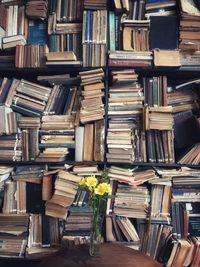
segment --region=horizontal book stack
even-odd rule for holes
[[[145,6],[145,16],[148,20],[151,16],[156,16],[156,15],[160,16],[164,16],[175,15],[176,13],[177,4],[176,1],[172,0],[164,1],[157,1],[147,0]]]
[[[155,129],[160,130],[172,130],[173,128],[174,120],[173,122],[172,110],[172,106],[160,107],[153,107],[145,106],[144,109],[144,124],[145,130]]]
[[[157,177],[154,170],[150,169],[144,170],[137,170],[137,168],[132,170],[124,167],[119,167],[111,165],[109,169],[109,176],[110,180],[116,180],[122,183],[124,183],[123,182],[131,185],[135,185],[135,186],[143,184],[143,183],[151,180],[156,178]]]
[[[187,8],[187,3],[183,2],[185,1],[180,1],[181,3],[181,17],[179,30],[180,32],[180,36],[181,42],[180,40],[179,48],[184,52],[196,51],[200,50],[200,42],[198,35],[199,35],[200,27],[200,22],[199,15],[200,17],[200,12],[197,7],[194,3],[191,3],[191,10]]]
[[[108,63],[110,67],[133,67],[150,67],[152,63],[153,57],[152,52],[145,51],[139,52],[125,51],[119,50],[115,50],[117,51],[110,51],[109,54],[109,58]]]
[[[11,106],[13,110],[22,114],[35,117],[36,116],[40,116],[43,114],[44,110],[52,89],[49,87],[42,86],[38,84],[27,81],[23,79],[18,83],[17,87],[12,90],[10,89],[9,93],[12,94],[12,106]]]
[[[15,67],[18,68],[35,68],[44,67],[45,65],[45,46],[41,44],[31,44],[29,45],[18,45],[16,46],[15,59]]]
[[[96,8],[97,10],[84,10],[83,15],[83,28],[82,35],[83,57],[83,66],[86,67],[97,67],[102,66],[102,67],[106,65],[106,54],[107,32],[107,11],[105,10],[100,10],[99,11],[97,6]]]
[[[28,258],[41,257],[46,255],[47,254],[52,253],[57,251],[59,247],[60,237],[59,228],[59,224],[58,219],[47,216],[43,214],[31,214],[30,217],[29,231],[28,242],[26,251],[27,255]]]
[[[3,51],[0,51],[0,67],[3,68],[11,68],[15,66],[15,51],[11,51],[13,50],[9,51],[8,53],[5,53],[5,51],[1,52]],[[1,45],[1,41],[0,43]]]
[[[55,184],[55,188],[54,193],[51,199],[46,202],[45,214],[53,217],[60,218],[65,220],[67,216],[68,209],[72,204],[78,188],[78,184],[81,179],[81,177],[70,173],[66,171],[59,171],[56,178]]]
[[[16,161],[21,161],[22,157],[22,153],[21,148],[22,150],[21,136],[16,134],[17,135],[8,135],[0,136],[0,149],[1,153],[0,158],[1,160]]]
[[[97,69],[95,70],[80,72],[79,73],[81,79],[82,93],[81,91],[82,96],[80,114],[80,119],[81,123],[86,123],[94,121],[101,120],[104,118],[104,109],[103,98],[105,94],[104,91],[105,87],[104,82],[104,73],[102,69]]]
[[[21,166],[17,166],[12,173],[12,180],[15,181],[19,181],[36,184],[41,184],[43,176],[45,169],[44,165],[19,165]],[[39,189],[35,191],[41,191],[41,189]]]
[[[74,122],[75,116],[71,115],[52,115],[48,116],[44,116],[42,117],[42,121],[40,135],[40,142],[39,146],[41,151],[37,159],[39,161],[49,161],[47,160],[54,161],[61,161],[65,160],[67,154],[74,150],[75,146],[74,137]]]
[[[38,0],[40,1],[33,0],[29,0],[26,4],[25,10],[27,17],[29,17],[33,19],[40,19],[38,18],[45,19],[47,17],[47,13],[48,3],[46,0]]]
[[[147,218],[148,214],[148,210],[150,198],[147,187],[143,186],[139,186],[137,187],[130,185],[118,184],[118,186],[116,192],[116,198],[114,202],[113,212],[117,215],[122,216],[134,218]]]
[[[180,40],[179,47],[181,50],[181,64],[184,66],[190,67],[199,66],[199,61],[200,41],[199,37],[200,25],[200,12],[198,8],[195,4],[195,1],[192,1],[192,3],[190,3],[190,8],[188,8],[187,3],[183,2],[185,1],[180,1],[181,11],[181,16],[179,30],[180,36]]]
[[[182,89],[184,90],[174,90],[168,93],[167,94],[167,99],[168,105],[172,106],[172,109],[173,113],[186,111],[187,110],[197,110],[198,106],[197,102],[198,98],[196,91],[192,90],[186,90]]]
[[[82,206],[78,207],[72,205],[69,210],[69,214],[65,222],[64,230],[63,235],[63,241],[68,241],[68,243],[73,241],[74,244],[81,243],[85,238],[85,243],[89,241],[90,232],[91,226],[92,213],[91,209],[87,206]]]
[[[128,70],[124,71],[112,71],[111,74],[112,84],[109,89],[108,113],[109,119],[108,123],[107,146],[108,147],[107,160],[113,162],[120,162],[145,161],[145,156],[146,152],[145,145],[144,133],[141,126],[142,120],[143,106],[144,98],[143,89],[138,81],[138,77],[134,70]]]
[[[15,257],[23,258],[25,254],[26,244],[27,246],[28,225],[29,220],[28,219],[28,215],[12,214],[0,214],[0,229],[1,227],[0,236],[1,242],[0,253],[0,257],[4,257],[9,255],[10,258]]]
[[[135,186],[142,184],[144,181],[155,177],[154,171],[150,171],[149,178],[141,179],[141,181],[139,177],[142,177],[142,173],[134,173],[130,169],[111,166],[108,172],[108,177],[112,180],[117,180],[117,183],[112,183],[114,192],[113,192],[116,197],[113,202],[108,208],[109,211],[113,209],[113,213],[117,215],[122,216],[133,218],[148,218],[148,211],[150,199],[150,195],[148,190],[146,186]],[[138,178],[134,178],[138,175]]]
[[[94,0],[96,1],[90,0],[85,0],[84,3],[84,8],[87,9],[96,9],[94,10],[99,9],[106,9],[107,7],[107,1],[105,0]]]

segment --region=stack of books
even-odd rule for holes
[[[17,87],[12,90],[9,91],[9,94],[12,94],[12,106],[11,106],[13,110],[22,114],[35,117],[36,116],[40,116],[44,113],[45,107],[50,95],[52,88],[43,86],[38,84],[27,81],[28,80],[20,79],[22,80],[18,83]]]
[[[16,161],[21,161],[22,157],[22,150],[21,152],[22,146],[21,139],[20,135],[14,134],[16,135],[6,135],[0,136],[0,152],[1,150],[0,158],[1,160]]]
[[[122,183],[124,182],[125,183],[132,185],[139,185],[156,178],[156,175],[154,170],[153,169],[141,170],[132,170],[124,167],[110,166],[108,175],[111,181],[116,180]]]
[[[180,0],[181,6],[181,15],[179,31],[180,33],[180,42],[179,47],[181,50],[181,65],[188,67],[192,67],[199,66],[199,62],[200,40],[199,36],[200,28],[200,12],[194,1],[192,1],[188,6],[187,2]]]
[[[144,126],[145,130],[155,129],[160,130],[172,130],[173,128],[174,120],[173,122],[172,110],[172,106],[158,107],[153,107],[145,106],[144,109]]]
[[[47,17],[48,1],[44,0],[34,1],[36,0],[29,0],[28,2],[27,0],[25,11],[27,16],[33,19],[45,19]]]
[[[84,8],[87,9],[96,9],[94,10],[99,9],[106,9],[107,7],[107,1],[105,0],[94,0],[96,1],[90,0],[85,0],[84,3]]]
[[[152,52],[148,51],[143,51],[139,52],[127,51],[115,50],[117,51],[110,51],[109,54],[109,58],[108,63],[110,67],[150,67],[152,63],[153,57],[153,56]]]
[[[133,218],[139,218],[144,219],[148,217],[150,201],[150,195],[147,187],[145,186],[136,186],[118,183],[116,193],[116,197],[114,201],[113,211],[115,215],[122,216]]]
[[[53,195],[51,199],[46,202],[46,206],[45,213],[50,216],[63,219],[65,220],[67,216],[68,210],[68,209],[72,204],[78,188],[78,185],[81,179],[81,177],[73,174],[66,171],[59,171],[56,178],[55,185],[55,190]]]
[[[95,69],[97,70],[85,71],[79,72],[80,78],[81,78],[82,94],[83,98],[81,102],[80,117],[81,124],[82,123],[86,123],[94,121],[103,119],[104,117],[104,105],[102,100],[104,96],[104,91],[105,87],[104,82],[104,73],[102,69]]]
[[[112,85],[109,89],[109,96],[108,109],[109,123],[107,141],[108,152],[106,156],[108,161],[122,162],[144,161],[145,153],[145,146],[144,133],[141,126],[143,107],[144,98],[143,89],[138,81],[138,77],[134,70],[127,70],[125,71],[112,71]]]
[[[92,211],[91,210],[88,206],[81,206],[77,207],[72,205],[69,209],[69,214],[65,222],[64,228],[63,235],[62,239],[66,241],[66,240],[71,241],[74,239],[74,243],[77,244],[77,242],[81,243],[81,240],[83,243],[83,239],[89,241],[90,232],[91,228]]]
[[[172,0],[164,1],[159,1],[146,0],[145,9],[145,16],[148,20],[151,16],[164,16],[175,15],[176,13],[177,4],[176,1]]]
[[[39,147],[41,151],[37,158],[38,161],[57,161],[55,160],[61,161],[65,160],[67,154],[74,150],[75,146],[74,137],[74,120],[75,116],[71,115],[48,115],[42,117],[42,121],[40,133],[40,142]]]
[[[72,51],[66,51],[62,52],[50,52],[46,54],[46,65],[81,65],[81,62],[77,60],[77,58],[74,52]]]
[[[12,257],[17,258],[17,257],[22,258],[25,256],[25,251],[27,244],[27,240],[29,217],[27,214],[0,214],[0,236],[1,240],[0,255],[1,257],[5,257],[6,255],[12,258]]]

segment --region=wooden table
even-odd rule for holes
[[[162,265],[148,256],[138,251],[120,245],[108,243],[103,243],[101,249],[101,255],[97,257],[90,257],[89,252],[88,246],[85,245],[77,246],[68,249],[62,250],[43,259],[37,267],[161,267]]]

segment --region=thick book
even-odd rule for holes
[[[157,48],[162,49],[173,50],[178,48],[178,39],[179,41],[178,32],[179,32],[178,27],[178,20],[176,16],[152,16],[150,22],[150,32],[149,36],[150,48],[151,50]]]
[[[177,113],[173,115],[174,121],[174,134],[175,146],[178,148],[182,148],[190,146],[200,141],[200,126],[198,120],[191,110],[187,110],[189,111],[185,111]]]

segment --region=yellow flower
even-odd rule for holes
[[[86,184],[86,182],[85,178],[82,178],[79,183],[80,186],[85,186]]]
[[[98,182],[97,178],[94,177],[96,176],[90,176],[86,178],[85,186],[86,184],[89,188],[90,189],[94,188],[94,186],[95,188]]]
[[[96,189],[95,187],[95,194],[102,195],[107,194],[105,193],[110,193],[111,192],[111,188],[109,184],[105,183],[100,183],[97,187]]]

